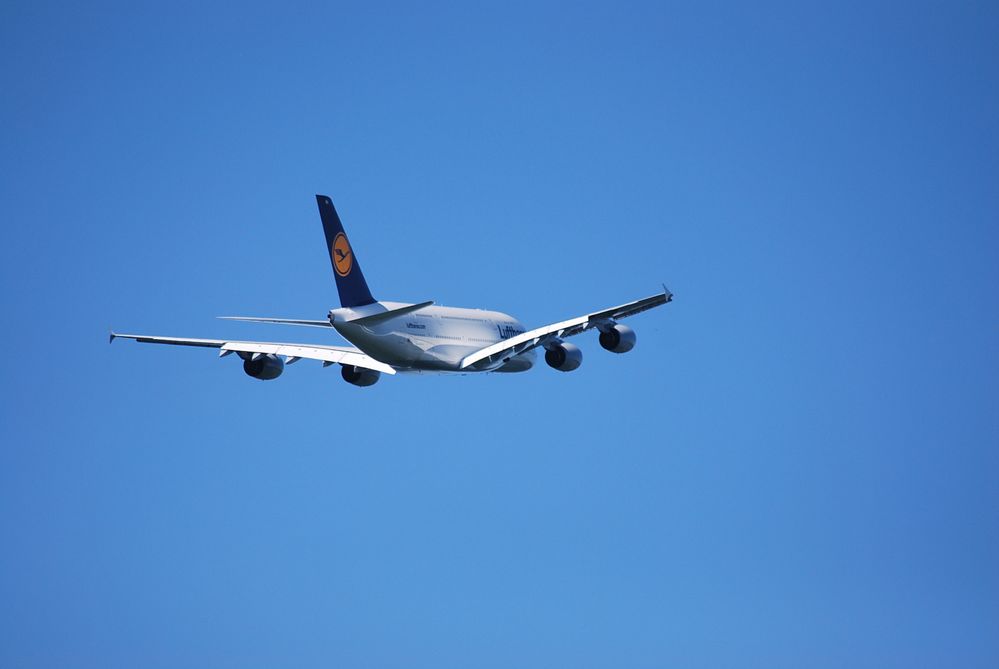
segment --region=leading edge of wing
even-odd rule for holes
[[[280,355],[290,358],[312,359],[330,363],[340,363],[370,369],[392,375],[396,374],[396,370],[389,365],[374,359],[355,348],[347,347],[266,342],[233,341],[225,340],[169,337],[129,334],[122,334],[111,332],[109,341],[113,342],[116,338],[131,339],[137,342],[202,347],[218,348],[222,350],[222,355],[232,352],[254,353]]]
[[[483,348],[463,358],[459,366],[462,370],[484,359],[509,351],[513,355],[517,355],[538,345],[545,339],[551,337],[564,337],[576,335],[595,325],[602,320],[624,318],[672,301],[673,295],[665,286],[663,292],[658,294],[606,309],[563,321],[540,327]]]

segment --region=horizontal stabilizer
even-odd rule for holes
[[[347,322],[352,325],[358,325],[368,327],[408,314],[432,305],[434,301],[426,301],[426,302],[402,307],[351,320]]]
[[[286,319],[263,317],[216,317],[220,319],[236,321],[291,325],[328,328],[332,326],[329,321],[325,320]]]

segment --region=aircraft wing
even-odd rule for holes
[[[490,359],[509,358],[546,343],[553,339],[573,336],[596,326],[602,322],[621,319],[670,302],[673,296],[665,286],[663,292],[649,297],[534,329],[483,348],[463,358],[460,363],[460,368],[465,369],[483,360]]]
[[[396,373],[395,368],[374,359],[355,348],[348,347],[262,342],[232,341],[226,340],[166,337],[116,333],[112,332],[110,336],[110,342],[117,338],[132,339],[138,342],[214,348],[220,349],[220,357],[235,352],[257,354],[271,354],[285,356],[287,364],[300,359],[312,359],[322,361],[326,364],[340,363],[373,370],[392,375]]]

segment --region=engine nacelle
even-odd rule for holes
[[[545,360],[548,365],[553,368],[560,371],[567,372],[572,371],[580,367],[582,360],[582,351],[576,346],[572,344],[562,342],[552,346],[546,350],[545,356]]]
[[[601,329],[599,340],[601,346],[606,350],[617,353],[624,353],[629,351],[635,346],[637,338],[634,330],[627,326],[619,324],[618,324]]]
[[[363,387],[375,384],[379,379],[381,373],[376,370],[372,370],[351,365],[341,365],[341,373],[344,380],[354,385]]]
[[[276,355],[270,354],[266,354],[255,358],[251,357],[244,358],[243,365],[244,372],[251,377],[262,380],[269,380],[277,378],[282,374],[284,367],[284,361]]]

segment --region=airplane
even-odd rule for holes
[[[613,353],[628,353],[637,343],[634,330],[616,321],[671,302],[673,295],[666,287],[655,295],[529,330],[514,317],[496,311],[435,306],[433,300],[414,304],[375,300],[369,288],[330,196],[316,195],[341,307],[330,309],[325,320],[316,320],[237,316],[220,318],[227,320],[333,329],[354,347],[305,344],[186,338],[110,333],[110,343],[117,339],[130,339],[138,342],[216,348],[221,358],[236,352],[247,375],[260,380],[277,379],[287,366],[302,359],[319,360],[326,366],[339,363],[343,380],[358,387],[372,386],[383,375],[436,373],[525,372],[535,366],[537,349],[544,349],[545,364],[564,373],[578,369],[582,362],[582,350],[564,339],[592,329],[599,330],[599,344]]]

